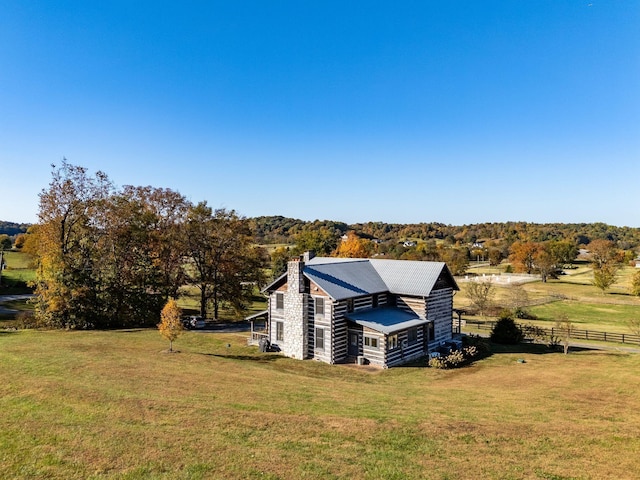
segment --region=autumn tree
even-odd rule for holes
[[[247,221],[233,210],[219,209],[214,211],[203,201],[189,209],[185,226],[185,252],[189,260],[185,267],[188,282],[197,287],[200,292],[200,315],[206,317],[208,301],[213,304],[214,318],[218,318],[221,302],[227,302],[237,311],[243,310],[251,297],[253,285],[262,281],[265,251],[253,245],[251,232]]]
[[[110,327],[154,324],[167,298],[176,296],[182,283],[183,252],[178,241],[186,208],[184,198],[175,192],[147,187],[127,187],[118,191],[103,172],[90,177],[85,168],[71,165],[64,161],[61,167],[53,167],[51,184],[40,195],[39,224],[29,229],[24,250],[34,255],[36,260],[36,314],[44,324],[68,328]]]
[[[179,193],[166,189],[126,186],[122,191],[112,195],[100,215],[100,221],[104,231],[103,246],[103,268],[98,272],[104,289],[105,316],[111,327],[115,321],[118,325],[139,324],[153,324],[167,298],[177,298],[179,289],[184,283],[183,258],[181,231],[188,203]]]
[[[101,260],[99,244],[103,231],[95,225],[94,221],[113,188],[105,174],[100,171],[92,178],[84,167],[70,165],[64,159],[60,167],[52,166],[52,180],[47,188],[40,193],[39,212],[39,224],[33,240],[36,257],[36,315],[43,324],[69,328],[94,326],[100,314],[99,288],[94,271]]]
[[[366,258],[371,256],[373,244],[368,240],[360,238],[355,232],[349,231],[347,234],[347,239],[342,240],[338,246],[335,253],[336,257],[351,258]]]
[[[541,281],[545,284],[549,276],[556,278],[555,272],[557,268],[556,262],[549,250],[546,244],[540,244],[535,252],[533,256],[534,269],[541,275]]]
[[[499,265],[503,258],[502,253],[500,249],[495,247],[491,247],[489,248],[488,249],[488,256],[489,262],[491,266],[495,266]]]
[[[602,239],[596,239],[588,244],[588,249],[590,256],[592,265],[595,269],[599,269],[605,266],[609,266],[618,265],[621,260],[621,256],[613,241]]]
[[[529,274],[533,273],[535,266],[535,256],[539,248],[538,244],[533,242],[515,242],[510,249],[511,253],[509,257],[510,262],[513,264],[515,271]]]
[[[27,237],[27,235],[23,233],[17,235],[14,244],[15,248],[19,250],[22,249],[26,241]]]
[[[617,278],[617,273],[620,267],[620,263],[622,256],[612,241],[602,239],[598,239],[589,243],[588,247],[591,258],[591,262],[593,269],[593,285],[600,289],[603,293],[614,284]]]
[[[159,332],[164,338],[170,342],[169,352],[173,352],[172,345],[174,340],[175,340],[183,333],[184,329],[181,319],[182,312],[174,299],[169,299],[161,311],[161,322],[157,325]]]
[[[440,256],[441,260],[445,262],[453,275],[464,275],[466,272],[469,265],[469,253],[468,249],[461,247],[451,247],[442,250]]]

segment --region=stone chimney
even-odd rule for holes
[[[307,263],[316,256],[315,252],[314,250],[310,250],[305,252],[304,253],[302,256],[302,262],[303,260],[306,264]]]
[[[287,279],[287,291],[284,297],[284,340],[282,348],[284,354],[293,358],[304,359],[307,355],[308,344],[307,319],[307,296],[305,293],[305,282],[303,272],[305,262],[298,257],[288,262]]]

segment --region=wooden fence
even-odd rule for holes
[[[589,340],[640,345],[640,335],[632,334],[577,329],[572,327],[570,331],[570,338],[577,340]],[[480,330],[492,330],[496,322],[492,321],[486,322],[466,320],[466,325],[471,325]],[[554,327],[548,328],[535,326],[550,337],[560,337],[564,335],[564,330]],[[522,328],[526,327],[522,324],[518,324]]]

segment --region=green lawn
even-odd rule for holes
[[[1,273],[1,283],[0,294],[29,293],[31,290],[26,286],[28,282],[35,280],[35,271],[31,264],[32,260],[30,256],[24,253],[11,251],[9,252],[4,252],[4,259],[6,263],[6,268]]]
[[[583,351],[567,355],[546,353],[540,346],[525,347],[534,350],[498,353],[464,369],[449,371],[410,367],[382,371],[288,359],[274,354],[260,354],[239,334],[187,333],[173,344],[181,353],[165,354],[168,344],[153,330],[99,332],[27,331],[0,334],[0,478],[101,479],[200,479],[305,479],[397,479],[418,478],[445,479],[542,479],[633,478],[640,469],[638,426],[640,422],[640,355]]]

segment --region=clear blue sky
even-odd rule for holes
[[[435,221],[456,225],[491,221],[596,222],[640,227],[640,2],[619,0],[479,1],[227,1],[179,2],[147,1],[0,1],[0,220],[35,222],[37,217],[38,193],[50,181],[50,165],[66,157],[70,163],[106,172],[117,185],[148,185],[176,189],[195,202],[206,199],[211,206],[234,209],[245,216],[280,215],[305,219],[330,219],[348,222],[381,221],[402,223]]]

